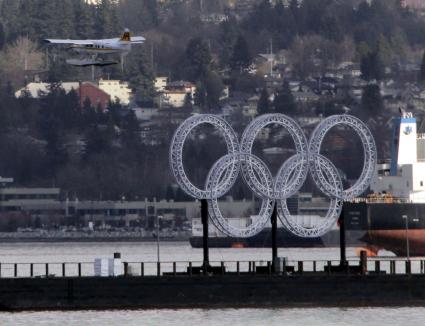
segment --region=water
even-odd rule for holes
[[[4,243],[0,244],[0,259],[2,263],[37,262],[93,262],[94,258],[99,257],[112,257],[114,252],[120,252],[123,260],[137,262],[146,261],[157,262],[157,244],[154,242],[131,242],[109,243],[105,242],[81,243],[76,242],[74,243]],[[271,248],[210,248],[210,259],[211,261],[262,260],[266,261],[271,259]],[[203,253],[202,249],[194,249],[186,242],[160,242],[160,261],[202,261],[203,257]],[[311,260],[315,259],[326,260],[339,259],[339,250],[336,248],[289,248],[287,249],[279,249],[279,255],[287,257],[291,260]],[[355,248],[347,248],[347,257],[355,256]]]
[[[361,308],[357,309],[321,308],[319,309],[229,309],[207,310],[203,309],[171,310],[109,311],[39,312],[0,313],[0,325],[41,325],[45,326],[52,325],[80,326],[85,325],[112,325],[139,326],[156,325],[170,326],[182,325],[186,326],[213,325],[249,326],[266,325],[282,325],[286,326],[297,325],[317,326],[328,325],[342,326],[349,325],[374,326],[378,325],[405,326],[413,325],[418,326],[425,324],[425,308]]]
[[[0,313],[0,325],[120,325],[233,325],[286,325],[360,325],[364,326],[373,325],[425,325],[425,308],[410,308],[309,308],[287,309],[210,309],[154,310],[73,311],[69,312],[51,311],[39,312]],[[97,257],[111,257],[113,252],[121,252],[123,260],[130,261],[156,261],[157,255],[156,243],[8,243],[0,245],[0,255],[2,263],[27,262],[77,262],[84,261],[91,262]],[[212,261],[231,260],[271,260],[271,249],[210,249],[210,256]],[[192,249],[187,243],[161,243],[160,251],[161,261],[173,261],[202,260],[202,249]],[[294,248],[279,250],[279,254],[287,257],[291,260],[312,259],[331,260],[339,258],[339,251],[335,248],[325,248],[307,249]],[[354,256],[356,251],[352,248],[348,248],[347,256]]]
[[[144,271],[145,275],[156,275],[157,247],[156,242],[126,243],[114,243],[100,242],[84,243],[8,243],[0,244],[1,272],[2,277],[12,277],[14,273],[14,266],[7,263],[59,263],[55,264],[49,264],[49,274],[62,275],[62,268],[61,263],[82,262],[82,276],[93,276],[93,262],[95,258],[105,258],[112,257],[114,252],[120,252],[123,261],[130,262],[130,268],[135,275],[140,274],[140,262],[145,262]],[[223,261],[231,262],[225,265],[228,270],[236,271],[236,261],[243,261],[240,266],[241,271],[248,271],[248,261],[256,261],[260,265],[266,265],[266,262],[271,260],[271,248],[211,248],[210,253],[210,261],[215,262],[217,267]],[[160,257],[162,271],[172,272],[172,262],[177,261],[177,272],[184,272],[188,265],[187,261],[202,262],[203,258],[203,249],[194,249],[186,242],[161,242],[160,247]],[[290,260],[324,260],[317,266],[322,269],[327,260],[339,260],[339,251],[335,248],[289,248],[291,249],[280,250],[279,254],[286,257]],[[66,276],[78,276],[78,264],[67,264]],[[18,276],[30,276],[30,265],[18,265]],[[45,275],[45,264],[35,264],[34,269],[34,275]],[[347,249],[347,256],[355,256],[355,249]],[[312,262],[305,264],[305,270],[312,269]]]

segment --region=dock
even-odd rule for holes
[[[207,308],[260,307],[264,308],[277,307],[317,307],[400,306],[425,306],[425,261],[420,259],[407,260],[383,258],[364,261],[357,259],[347,260],[348,265],[342,267],[338,261],[289,261],[280,266],[281,270],[276,270],[271,261],[235,261],[211,262],[206,271],[200,262],[123,262],[123,272],[121,276],[102,277],[94,276],[93,262],[75,263],[39,263],[1,264],[0,293],[0,309],[4,311],[36,310],[115,309]]]

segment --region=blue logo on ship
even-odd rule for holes
[[[410,135],[408,134],[412,133],[413,130],[411,126],[406,126],[403,132],[405,135]]]

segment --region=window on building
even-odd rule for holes
[[[423,181],[420,181],[420,186],[423,187]]]

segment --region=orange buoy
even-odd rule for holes
[[[367,257],[376,257],[378,254],[378,250],[374,248],[368,247],[358,247],[355,252],[358,257],[360,256],[360,252],[362,251],[366,251],[367,255]]]

